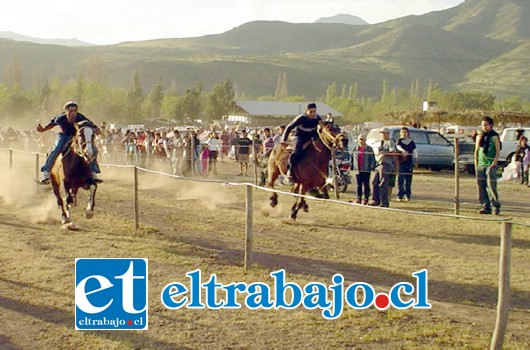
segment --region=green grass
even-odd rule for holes
[[[74,218],[82,230],[73,232],[61,230],[56,210],[39,209],[39,204],[53,201],[52,195],[41,187],[37,194],[24,169],[32,169],[30,161],[17,160],[9,184],[1,188],[0,223],[0,347],[55,349],[86,348],[124,349],[147,348],[253,349],[257,348],[368,349],[483,349],[488,347],[494,325],[496,305],[500,224],[450,218],[419,216],[355,206],[309,201],[309,213],[300,213],[296,223],[286,220],[293,199],[281,195],[279,208],[268,208],[268,193],[254,190],[254,264],[248,272],[243,271],[244,230],[244,191],[242,187],[196,184],[188,181],[165,179],[156,175],[140,174],[140,231],[135,231],[132,198],[132,171],[125,169],[104,169],[105,183],[99,186],[95,218],[89,222],[80,216],[86,193],[79,194],[79,208],[74,209]],[[413,281],[411,273],[424,268],[429,269],[429,299],[433,305],[432,310],[378,311],[372,308],[362,311],[346,309],[339,319],[326,321],[318,310],[271,311],[231,310],[166,310],[160,302],[160,292],[168,282],[187,280],[185,273],[199,268],[205,276],[215,273],[221,282],[271,282],[270,272],[282,268],[286,270],[288,280],[303,284],[313,281],[329,284],[334,273],[343,273],[347,284],[362,281],[373,284],[378,291],[385,291],[399,281]],[[149,259],[149,330],[144,332],[74,332],[74,261],[75,257],[144,257]],[[512,305],[505,344],[505,349],[527,349],[530,345],[528,305],[530,301],[529,268],[530,229],[518,226],[513,230],[512,271]],[[391,207],[451,213],[452,179],[449,173],[427,174],[414,176],[413,201],[406,203],[391,202]],[[528,223],[530,214],[519,210],[519,203],[525,203],[528,194],[513,182],[499,185],[506,215]],[[466,177],[462,179],[463,212],[478,217],[474,179]],[[236,164],[225,162],[218,167],[222,178],[229,180],[238,180]],[[10,197],[10,188],[24,188],[28,191],[18,193],[16,202]],[[354,198],[351,192],[343,196],[345,201]]]

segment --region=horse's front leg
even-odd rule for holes
[[[59,208],[61,212],[61,219],[62,217],[61,223],[64,224],[70,222],[70,218],[69,215],[65,209],[65,205],[64,200],[61,193],[60,192],[59,185],[55,182],[52,179],[52,187],[55,195],[57,199],[57,203]]]
[[[85,212],[85,216],[88,220],[92,218],[94,214],[95,200],[95,196],[97,189],[97,185],[95,184],[91,184],[89,190],[89,197],[87,207]]]
[[[296,200],[291,209],[291,213],[289,217],[291,219],[296,220],[298,211],[302,206],[302,205],[304,198],[296,197]],[[294,193],[299,193],[301,189],[300,185],[295,183],[293,186],[292,191]]]
[[[291,209],[291,212],[289,218],[293,220],[296,220],[298,211],[299,209],[299,199],[297,198]]]

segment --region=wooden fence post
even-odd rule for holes
[[[454,137],[454,148],[455,160],[454,171],[455,183],[454,204],[454,211],[455,215],[459,215],[460,211],[459,185],[459,141],[458,137]]]
[[[496,322],[490,348],[492,350],[498,350],[502,349],[507,326],[510,304],[510,275],[511,253],[511,242],[512,222],[502,222],[501,231],[500,257],[499,272],[499,279],[497,313]]]
[[[253,203],[252,194],[253,188],[248,185],[245,186],[246,192],[246,216],[245,239],[244,266],[244,270],[247,271],[251,267],[252,261],[253,236]]]
[[[336,156],[336,150],[334,146],[331,151],[332,155],[332,166],[333,182],[335,197],[335,199],[339,199],[338,179],[338,174]]]
[[[13,150],[11,149],[9,149],[9,168],[12,169],[13,167]]]
[[[39,190],[39,170],[40,172],[39,165],[39,153],[36,153],[35,156],[35,177],[36,183],[35,190],[37,194]]]
[[[139,213],[138,192],[138,170],[137,166],[134,166],[134,201],[135,221],[135,226],[137,232],[139,229]]]

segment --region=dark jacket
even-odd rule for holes
[[[296,128],[294,136],[302,140],[308,140],[314,137],[318,137],[317,131],[317,127],[319,123],[322,119],[318,114],[315,118],[311,118],[306,114],[302,114],[294,119],[291,123],[287,125],[282,138],[283,143],[287,141],[290,133]]]
[[[87,121],[91,125],[89,126],[96,127],[90,120],[80,113],[77,113],[75,120],[74,118],[74,123],[69,123],[66,114],[62,113],[52,119],[48,125],[56,126],[56,125],[60,126],[61,130],[60,132],[66,134],[64,135],[72,136],[76,134],[75,124],[83,121]]]

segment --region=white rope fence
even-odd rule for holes
[[[497,222],[501,223],[501,230],[500,234],[501,240],[500,246],[499,279],[497,317],[490,347],[492,349],[502,349],[507,326],[510,304],[510,273],[511,251],[512,244],[511,240],[512,226],[517,225],[530,228],[530,223],[515,221],[511,218],[493,218],[475,217],[462,215],[416,211],[391,208],[365,206],[365,205],[337,200],[319,198],[268,188],[245,182],[232,182],[217,180],[195,178],[169,174],[164,172],[156,171],[132,165],[119,165],[102,163],[101,166],[116,168],[129,168],[134,169],[134,195],[135,229],[139,229],[138,174],[138,170],[146,173],[158,175],[176,179],[192,181],[202,183],[211,183],[223,185],[245,187],[246,199],[244,269],[247,270],[251,267],[252,261],[253,237],[253,189],[312,200],[364,208],[368,210],[382,210],[411,215],[417,215],[435,217],[441,217],[479,221]],[[0,151],[9,151],[9,169],[13,168],[13,153],[35,154],[35,171],[38,179],[39,167],[39,158],[42,153],[0,148]]]

